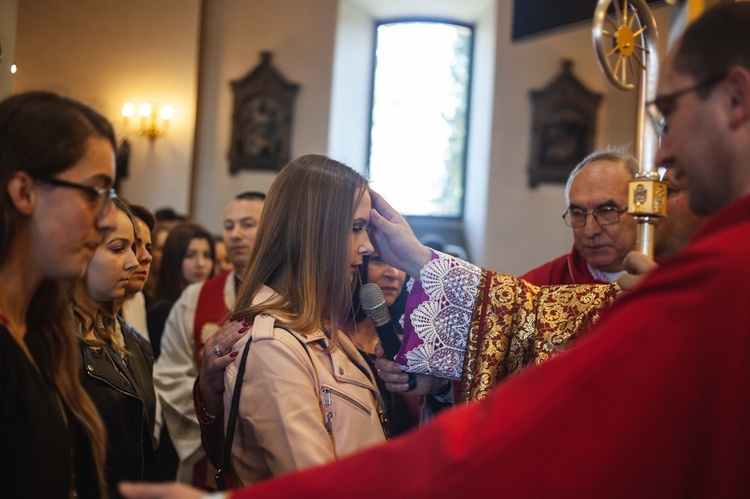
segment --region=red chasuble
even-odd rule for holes
[[[548,362],[526,370],[499,386],[485,399],[440,416],[432,423],[402,438],[324,467],[288,476],[235,493],[232,497],[497,497],[713,497],[750,497],[750,274],[750,196],[728,206],[705,225],[689,246],[647,277],[637,290],[618,300],[592,330],[571,348]]]
[[[607,282],[598,280],[593,277],[586,262],[574,246],[569,254],[557,258],[524,274],[521,278],[537,286],[570,284],[607,284]]]

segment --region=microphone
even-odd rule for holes
[[[392,361],[397,354],[401,346],[401,341],[391,318],[384,295],[380,287],[374,283],[369,283],[363,285],[360,289],[359,295],[362,308],[374,325],[387,359]],[[415,388],[416,384],[416,379],[413,373],[409,373],[409,390]]]

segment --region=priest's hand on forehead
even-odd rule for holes
[[[376,250],[386,262],[395,267],[405,271],[416,279],[419,279],[419,272],[424,265],[430,261],[432,254],[430,250],[419,242],[405,218],[388,204],[381,196],[374,191],[370,191],[372,199],[373,208],[370,213],[370,220],[371,230],[370,235]]]

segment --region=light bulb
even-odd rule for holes
[[[132,103],[128,102],[123,105],[122,110],[122,115],[125,117],[132,117],[134,113],[134,106]]]
[[[172,117],[174,112],[172,107],[168,105],[162,107],[160,113],[161,118],[164,120],[170,120]]]
[[[139,108],[139,115],[143,117],[147,117],[151,115],[151,105],[148,103],[143,103]]]

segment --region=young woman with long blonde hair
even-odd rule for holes
[[[366,180],[347,166],[321,155],[307,155],[294,160],[278,174],[268,193],[253,252],[235,304],[233,319],[225,328],[251,328],[252,335],[246,335],[234,346],[233,351],[241,351],[252,336],[239,404],[239,417],[232,450],[234,467],[241,482],[249,484],[298,469],[318,465],[385,440],[383,406],[372,373],[349,339],[340,330],[351,313],[354,284],[365,256],[373,251],[367,232],[369,225],[370,197]],[[225,373],[225,414],[229,407],[237,375],[239,354]],[[216,350],[215,355],[230,354]]]

